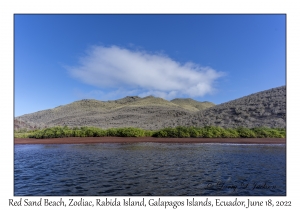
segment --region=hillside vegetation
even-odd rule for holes
[[[226,128],[246,127],[249,128],[259,127],[282,128],[286,128],[286,85],[281,87],[275,88],[253,94],[212,107],[205,109],[205,110],[183,116],[176,119],[171,119],[162,126],[167,127],[173,127],[178,125],[204,127],[205,126],[216,126]]]
[[[110,101],[101,101],[89,99],[82,100],[54,108],[20,116],[15,118],[15,130],[25,129],[29,130],[59,126],[66,126],[71,128],[88,126],[102,128],[102,129],[132,127],[148,130],[159,130],[165,128],[174,128],[179,126],[196,127],[214,126],[224,128],[236,128],[240,127],[249,128],[265,127],[274,128],[286,128],[286,87],[282,86],[250,95],[218,105],[208,102],[199,102],[192,99],[176,99],[169,101],[159,98],[151,96],[143,98],[136,96],[129,96],[122,99]]]
[[[90,99],[86,99],[78,101],[62,106],[25,115],[15,118],[15,129],[33,129],[57,126],[79,127],[84,126],[90,126],[103,128],[136,127],[152,130],[162,128],[162,125],[171,118],[175,118],[197,112],[206,108],[216,106],[212,103],[195,101],[187,98],[185,103],[178,104],[156,97],[150,96],[142,98],[135,96],[128,96],[119,100],[105,101],[101,101]],[[189,100],[193,102],[189,105]]]
[[[171,102],[180,106],[188,110],[193,111],[199,111],[203,110],[207,108],[213,107],[214,105],[213,103],[205,101],[206,102],[199,103],[199,102],[189,98],[185,99],[180,98],[176,98],[176,99],[171,100]]]

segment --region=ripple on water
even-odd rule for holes
[[[147,196],[161,196],[184,195],[188,196],[231,195],[286,195],[286,164],[285,145],[255,145],[211,144],[174,144],[152,143],[137,143],[133,144],[102,144],[80,145],[15,145],[14,166],[14,192],[16,196],[23,195],[33,195],[37,196],[50,195],[59,195],[120,196],[132,195]],[[271,189],[252,189],[254,184],[272,186],[276,186]],[[238,186],[234,191],[231,186]],[[247,188],[243,187],[248,184]]]

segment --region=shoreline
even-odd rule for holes
[[[231,144],[229,143],[236,144],[286,144],[286,138],[166,138],[144,137],[68,137],[66,138],[57,138],[45,139],[23,138],[14,138],[14,144],[84,144],[107,143],[139,143],[143,142],[162,143],[224,143]]]

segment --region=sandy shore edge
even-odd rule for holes
[[[164,138],[142,137],[138,138],[132,137],[83,137],[85,138],[79,137],[70,137],[68,138],[60,138],[44,139],[22,138],[14,138],[14,144],[81,144],[104,143],[136,143],[143,142],[166,143],[223,143],[244,144],[286,144],[286,138]]]

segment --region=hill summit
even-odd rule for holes
[[[91,126],[103,128],[124,127],[135,127],[152,130],[160,129],[165,127],[188,126],[194,126],[198,127],[209,126],[218,126],[226,128],[235,127],[246,127],[250,128],[255,127],[286,128],[286,86],[274,88],[256,93],[234,100],[218,105],[208,102],[200,102],[189,98],[183,99],[175,99],[168,101],[158,97],[148,96],[143,98],[136,96],[128,96],[121,99],[109,101],[100,101],[92,99],[85,99],[51,109],[41,111],[21,116],[15,118],[15,129],[32,129],[56,126],[67,126],[72,127]]]
[[[127,96],[117,100],[101,101],[90,99],[85,99],[51,109],[40,111],[15,118],[15,129],[30,129],[57,126],[68,126],[72,127],[79,126],[92,126],[104,128],[119,127],[138,127],[150,129],[155,129],[160,127],[164,121],[174,117],[185,115],[205,109],[209,107],[215,106],[215,104],[208,102],[201,102],[190,99],[183,99],[172,101],[168,101],[159,97],[149,96],[143,98],[136,96]]]

